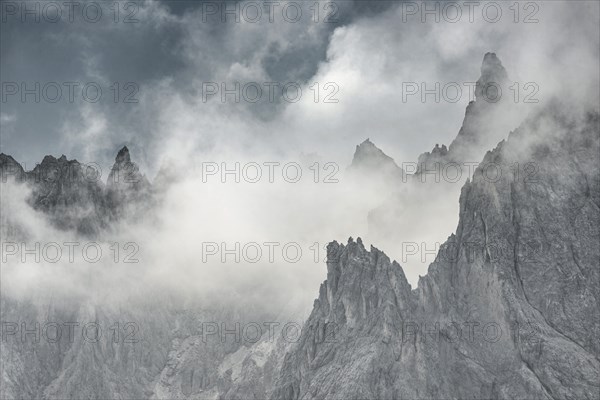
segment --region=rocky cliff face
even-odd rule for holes
[[[287,354],[272,398],[279,399],[429,399],[452,398],[545,399],[597,399],[599,392],[600,351],[596,339],[600,328],[599,309],[600,176],[598,167],[599,137],[598,114],[589,114],[579,121],[573,119],[556,106],[531,119],[486,156],[473,178],[463,188],[460,201],[460,221],[455,234],[445,243],[428,273],[412,292],[400,267],[375,248],[367,251],[360,241],[350,240],[346,246],[333,242],[329,247],[328,274],[298,344]],[[502,168],[498,179],[486,175],[485,162],[493,162]],[[327,340],[334,327],[336,340]]]
[[[16,301],[8,297],[2,297],[3,340],[0,344],[2,353],[0,368],[2,375],[0,397],[7,399],[126,398],[148,398],[152,392],[152,382],[162,369],[166,361],[172,335],[171,320],[167,308],[155,303],[150,313],[146,308],[130,304],[126,307],[100,306],[62,295],[41,299],[36,296],[23,300]],[[21,336],[26,327],[30,334]],[[9,334],[15,329],[17,334]]]
[[[351,238],[346,246],[333,242],[328,246],[327,279],[321,286],[313,311],[305,325],[300,340],[295,348],[285,356],[282,369],[273,398],[280,399],[321,398],[393,398],[395,375],[391,367],[397,359],[398,353],[395,347],[402,320],[409,318],[411,306],[411,294],[410,287],[399,264],[391,262],[382,252],[372,247],[370,252],[365,249],[360,238],[355,243]]]

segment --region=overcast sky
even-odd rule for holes
[[[501,16],[496,18],[496,8],[479,2],[471,14],[463,2],[456,3],[463,16],[456,19],[456,8],[445,8],[444,3],[412,3],[408,6],[396,1],[323,1],[315,7],[315,2],[281,2],[273,8],[273,20],[265,2],[242,2],[237,11],[233,3],[165,0],[128,3],[120,2],[117,13],[113,2],[82,3],[73,10],[59,2],[3,2],[0,45],[2,94],[0,125],[2,151],[12,155],[30,169],[48,153],[108,165],[121,145],[128,144],[135,158],[152,177],[164,159],[213,158],[242,151],[261,160],[273,154],[293,158],[302,153],[314,153],[342,164],[350,162],[355,146],[368,137],[399,163],[413,160],[436,143],[450,143],[460,127],[469,98],[467,85],[458,102],[436,101],[430,95],[423,104],[417,95],[403,100],[403,83],[414,82],[427,84],[476,82],[484,53],[497,52],[513,82],[538,84],[538,99],[569,89],[597,91],[598,47],[598,2],[521,2],[518,13],[507,3],[501,3]],[[243,85],[254,81],[264,89],[256,104],[242,98],[236,105],[231,94],[223,105],[218,94],[202,98],[211,82],[233,87],[235,80]],[[270,100],[265,82],[300,85],[303,97],[293,103],[277,95]],[[37,81],[40,85],[41,100],[37,104],[31,94],[21,101],[22,84],[34,89]],[[84,100],[82,87],[87,84],[91,100],[98,85],[103,91],[97,103]],[[432,14],[422,23],[421,7],[439,8],[438,19]],[[76,82],[73,102],[69,102],[68,82]],[[62,88],[62,97],[52,104],[56,84]],[[234,10],[223,22],[221,11]],[[97,5],[103,10],[96,23]],[[295,21],[299,4],[303,15]],[[318,86],[319,102],[313,101]],[[24,6],[34,10],[23,15]],[[11,95],[15,83],[20,91]],[[263,10],[258,17],[256,4]]]

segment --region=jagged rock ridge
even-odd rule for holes
[[[484,158],[502,167],[502,178],[491,183],[481,167],[463,188],[460,201],[460,220],[456,233],[450,237],[415,290],[411,290],[400,267],[375,248],[368,252],[359,240],[344,246],[333,242],[329,247],[327,280],[322,286],[308,321],[299,342],[286,357],[272,399],[400,399],[483,398],[506,399],[597,399],[599,391],[600,351],[597,339],[599,330],[600,248],[600,176],[597,157],[600,147],[598,114],[588,114],[582,122],[571,118],[556,104],[530,120]],[[536,175],[516,173],[514,163],[526,164],[531,159],[537,164]],[[335,342],[323,340],[332,326],[336,329]],[[541,250],[531,252],[537,243]]]
[[[138,166],[132,162],[128,149],[125,145],[118,153],[108,178],[106,186],[101,180],[97,170],[73,160],[68,160],[64,154],[58,159],[48,154],[32,171],[26,171],[10,155],[0,154],[0,172],[3,184],[11,180],[28,185],[31,189],[31,195],[28,201],[33,208],[46,214],[54,226],[63,230],[72,230],[87,236],[92,236],[109,227],[111,221],[139,212],[138,208],[145,209],[150,201],[152,188],[145,176],[139,172]]]

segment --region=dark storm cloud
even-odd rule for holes
[[[97,23],[87,22],[77,12],[73,22],[68,21],[65,13],[59,21],[54,23],[42,20],[37,23],[30,16],[24,23],[18,16],[6,15],[1,25],[0,51],[2,62],[0,73],[3,84],[14,82],[19,86],[24,83],[27,88],[34,88],[37,82],[42,88],[49,83],[56,82],[62,89],[62,98],[53,104],[42,95],[38,104],[33,95],[27,95],[24,102],[19,95],[9,96],[1,104],[2,114],[15,116],[10,135],[1,135],[3,151],[11,153],[31,167],[45,154],[59,154],[65,151],[65,145],[61,141],[62,131],[65,121],[77,121],[81,116],[79,110],[81,106],[108,110],[113,121],[121,123],[124,117],[131,112],[131,107],[113,101],[112,84],[117,81],[121,86],[130,81],[140,86],[169,74],[177,74],[185,65],[176,52],[183,33],[177,24],[158,16],[162,21],[154,20],[152,14],[139,13],[138,21],[134,23],[114,23],[109,8],[103,6],[103,16]],[[81,86],[89,82],[98,83],[103,91],[99,103],[89,103],[82,99]],[[75,82],[81,85],[74,89],[73,101],[68,100],[68,88],[64,86],[65,82]],[[25,3],[15,3],[20,7]]]
[[[97,22],[90,22],[81,16],[85,2],[73,12],[74,22],[67,21],[67,9],[63,8],[61,20],[54,23],[43,19],[37,24],[29,14],[24,23],[18,14],[24,2],[11,2],[18,7],[16,15],[7,14],[5,7],[0,30],[1,82],[26,83],[30,88],[35,83],[62,82],[97,82],[104,89],[101,101],[90,104],[77,95],[74,102],[35,103],[30,95],[23,103],[17,94],[1,104],[3,119],[2,149],[30,166],[48,153],[57,155],[68,150],[75,152],[69,156],[86,157],[80,148],[69,149],[69,143],[65,143],[65,125],[75,126],[87,118],[83,108],[90,114],[103,113],[109,116],[102,124],[118,138],[118,144],[110,137],[90,137],[89,140],[106,140],[106,153],[134,137],[141,138],[152,128],[153,122],[143,115],[143,106],[112,101],[111,84],[119,83],[122,97],[131,91],[122,91],[122,86],[132,81],[141,92],[158,81],[169,78],[169,85],[183,96],[198,97],[199,88],[191,85],[194,80],[206,81],[236,77],[222,72],[234,64],[246,65],[255,64],[263,71],[257,74],[265,80],[280,82],[305,82],[316,73],[320,62],[325,61],[329,38],[334,29],[361,17],[374,15],[391,7],[394,2],[382,1],[351,1],[333,2],[335,14],[330,23],[310,24],[309,3],[303,3],[304,19],[290,26],[280,19],[271,24],[261,21],[263,32],[253,31],[243,44],[235,31],[245,28],[236,23],[220,21],[219,15],[204,19],[203,4],[210,3],[229,8],[236,2],[180,1],[164,0],[160,2],[135,2],[135,8],[125,9],[125,2],[120,3],[119,15],[115,18],[114,7],[104,2],[102,18]],[[273,118],[281,107],[281,100],[248,105],[250,112],[262,119]],[[123,22],[132,10],[132,23]],[[28,2],[29,6],[37,3],[43,9],[44,2]]]

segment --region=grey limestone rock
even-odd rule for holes
[[[375,248],[368,251],[359,240],[343,245],[334,242],[329,245],[328,273],[299,342],[286,356],[272,399],[598,399],[600,374],[599,350],[600,228],[599,115],[591,112],[579,120],[565,113],[561,106],[555,104],[529,120],[485,156],[473,179],[464,185],[460,200],[460,220],[457,230],[442,247],[435,261],[413,291],[406,281],[401,267]],[[487,161],[501,166],[501,177],[492,181],[484,174]],[[516,162],[522,166],[535,162],[535,169],[515,170]],[[335,329],[335,341],[326,341],[327,329]]]

